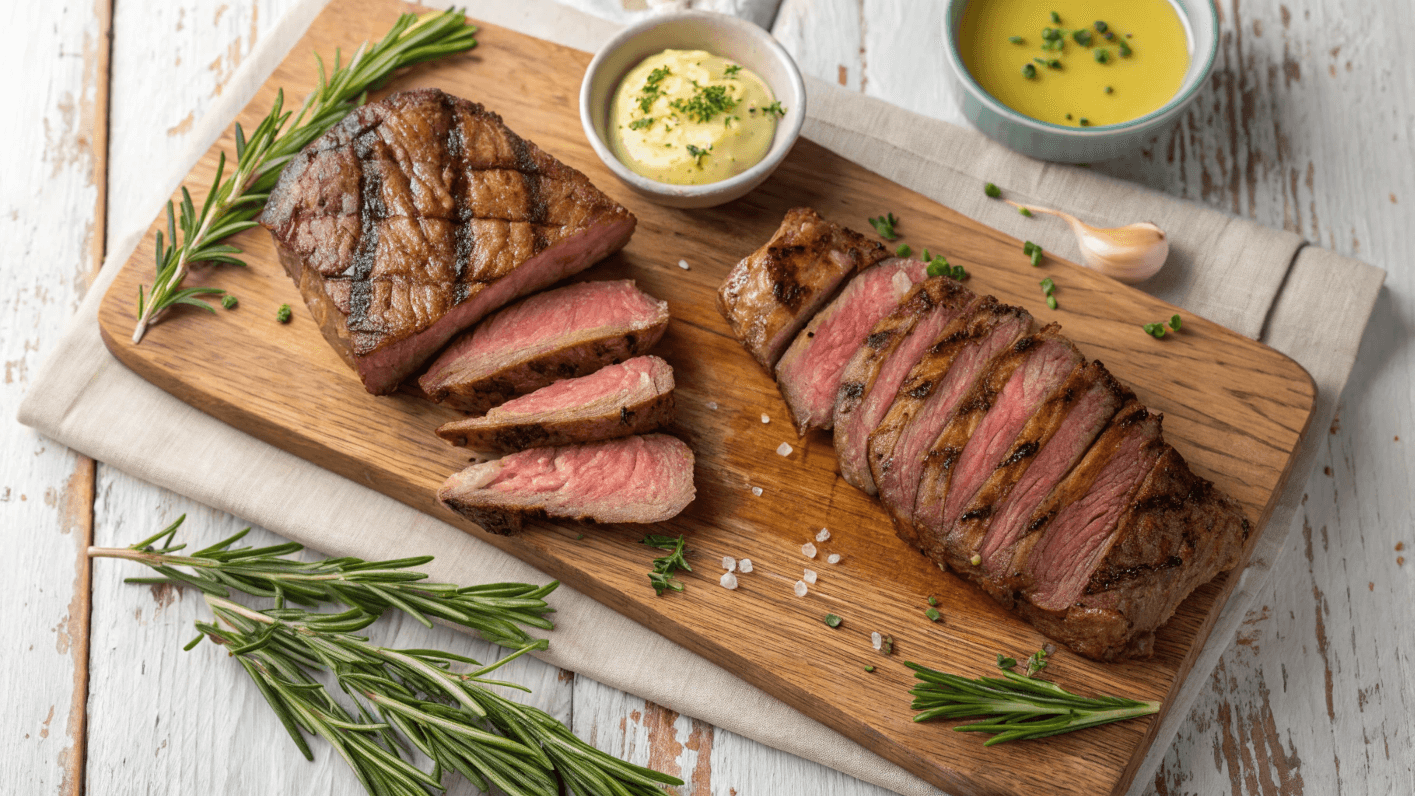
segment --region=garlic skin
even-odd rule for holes
[[[1019,208],[1025,208],[1033,213],[1042,213],[1059,217],[1068,222],[1077,238],[1084,265],[1126,284],[1134,284],[1151,278],[1162,268],[1169,254],[1169,245],[1166,234],[1156,225],[1150,222],[1140,222],[1117,228],[1098,228],[1090,226],[1070,214],[1052,209],[1009,202]]]

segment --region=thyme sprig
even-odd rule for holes
[[[669,555],[653,559],[653,570],[647,574],[651,584],[660,597],[666,590],[683,591],[684,585],[673,575],[676,570],[693,571],[685,558],[685,537],[681,535],[676,538],[655,534],[649,534],[640,542],[646,545],[668,551]]]
[[[247,136],[239,122],[235,128],[236,166],[226,177],[226,153],[220,153],[215,179],[199,209],[185,185],[178,210],[168,201],[166,230],[156,234],[156,272],[150,289],[140,285],[133,342],[138,344],[149,327],[174,305],[185,304],[216,312],[201,296],[223,294],[223,289],[212,287],[181,287],[191,264],[204,262],[245,265],[237,256],[243,251],[222,241],[239,232],[253,228],[284,165],[304,147],[365,101],[367,91],[380,87],[397,69],[464,51],[476,46],[475,29],[457,9],[420,15],[403,14],[380,42],[363,42],[346,65],[337,49],[332,71],[326,74],[324,61],[316,54],[320,83],[296,111],[285,111],[283,90],[278,92],[270,112]]]
[[[426,574],[412,570],[433,560],[432,555],[372,562],[350,557],[303,561],[285,557],[304,549],[294,542],[264,547],[231,547],[249,532],[248,528],[199,551],[179,556],[185,545],[171,543],[174,535],[185,519],[185,514],[162,531],[127,548],[89,548],[90,557],[122,558],[144,564],[163,576],[156,578],[128,578],[129,583],[176,583],[189,585],[211,596],[227,598],[234,592],[274,600],[278,609],[289,603],[310,606],[326,603],[340,604],[377,617],[390,608],[402,611],[428,627],[434,618],[478,631],[486,640],[512,648],[534,642],[521,626],[553,630],[545,598],[559,585],[557,580],[543,586],[509,583],[462,587],[453,584],[428,582]]]
[[[1027,675],[1012,671],[1018,661],[1000,655],[997,662],[1002,678],[981,677],[973,679],[937,671],[912,662],[906,662],[920,682],[910,692],[914,697],[912,709],[922,711],[913,717],[917,723],[940,718],[983,718],[978,721],[954,727],[954,731],[987,733],[993,735],[984,745],[989,746],[1010,741],[1041,738],[1157,713],[1160,707],[1159,701],[1140,701],[1111,696],[1081,697],[1036,676],[1046,665],[1045,653],[1039,651],[1027,660]]]

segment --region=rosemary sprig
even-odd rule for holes
[[[242,265],[239,248],[220,242],[237,233],[254,227],[283,166],[304,147],[365,101],[367,91],[380,87],[397,69],[465,51],[475,46],[474,28],[460,11],[451,9],[422,15],[403,14],[380,42],[361,44],[347,64],[342,64],[338,49],[329,75],[318,53],[319,83],[296,112],[283,110],[283,90],[277,93],[272,109],[248,137],[239,123],[235,126],[236,164],[230,176],[225,178],[226,154],[220,154],[215,178],[199,210],[184,185],[179,211],[168,201],[166,232],[158,231],[156,238],[156,270],[153,284],[145,291],[140,285],[133,343],[139,343],[148,327],[174,305],[187,304],[215,312],[214,307],[197,297],[224,293],[216,287],[181,288],[191,263],[209,262]]]
[[[554,629],[546,615],[553,612],[544,600],[559,584],[555,581],[543,586],[509,583],[462,587],[451,584],[426,582],[426,574],[409,570],[432,561],[432,555],[374,562],[348,557],[306,561],[283,558],[304,549],[296,542],[258,548],[230,548],[249,532],[248,528],[204,549],[185,555],[175,555],[186,547],[171,540],[185,518],[185,514],[159,533],[128,548],[89,548],[90,557],[121,558],[145,564],[163,576],[159,578],[128,578],[129,583],[184,583],[209,595],[226,598],[234,591],[274,600],[278,609],[288,603],[311,606],[323,603],[341,604],[377,617],[390,608],[400,610],[431,628],[433,618],[479,631],[485,639],[506,647],[518,647],[534,641],[520,626]]]
[[[971,679],[941,672],[910,662],[905,662],[921,682],[910,691],[914,698],[911,708],[920,711],[913,720],[919,722],[940,718],[984,718],[980,721],[954,727],[955,731],[987,733],[993,735],[984,745],[989,746],[1010,741],[1041,738],[1155,713],[1161,708],[1159,701],[1141,701],[1109,696],[1083,697],[1070,693],[1053,683],[1033,677],[1046,665],[1045,653],[1039,652],[1028,659],[1028,674],[1022,675],[1010,670],[1018,664],[1015,659],[999,656],[997,664],[1003,678],[982,677]]]
[[[640,542],[646,545],[669,551],[669,555],[653,559],[653,570],[647,574],[651,585],[660,596],[668,589],[681,592],[685,589],[683,583],[673,576],[676,570],[693,571],[684,556],[685,550],[685,537],[681,535],[676,538],[655,534],[649,534]]]

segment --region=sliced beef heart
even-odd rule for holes
[[[897,534],[914,547],[922,546],[913,524],[913,510],[924,456],[959,403],[994,356],[1008,348],[1018,337],[1031,331],[1033,320],[1025,310],[1002,304],[990,296],[978,300],[965,314],[952,322],[907,375],[884,419],[870,436],[868,444],[869,464],[882,501],[894,520]]]
[[[590,375],[562,380],[492,409],[483,417],[474,417],[446,423],[436,432],[451,444],[483,451],[510,451],[601,440],[646,433],[672,422],[675,407],[673,369],[657,356],[642,356],[598,370]]]
[[[1052,393],[1082,364],[1083,358],[1072,343],[1059,334],[1059,326],[1054,324],[1019,340],[1007,352],[995,358],[966,396],[925,457],[913,517],[919,536],[932,556],[961,571],[970,565],[972,553],[953,544],[952,528],[967,503],[1004,458],[1025,423]]]
[[[789,210],[777,232],[765,245],[736,264],[718,291],[717,306],[737,338],[768,373],[802,326],[834,295],[838,286],[853,273],[876,263],[888,256],[883,246],[855,232],[822,219],[813,209],[801,207]]]
[[[835,400],[846,365],[866,340],[871,329],[881,318],[893,311],[916,284],[926,279],[926,264],[914,259],[891,258],[857,274],[833,301],[816,315],[796,337],[789,349],[782,355],[775,369],[777,383],[800,436],[815,428],[830,428],[833,420]]]
[[[878,493],[868,466],[867,439],[887,412],[901,383],[928,346],[938,338],[945,326],[960,314],[976,296],[954,280],[944,277],[934,277],[916,286],[894,311],[875,324],[844,370],[834,406],[834,440],[840,472],[847,482],[871,494]]]
[[[529,449],[494,461],[474,465],[450,477],[439,492],[441,502],[491,533],[506,534],[519,531],[527,518],[546,517],[610,523],[653,523],[673,518],[695,498],[693,453],[683,442],[672,436],[653,434],[568,446]]]
[[[565,165],[508,129],[497,114],[432,88],[399,93],[357,109],[289,160],[259,220],[273,235],[279,256],[329,343],[355,369],[369,393],[391,393],[456,334],[503,304],[574,274],[624,246],[634,231],[635,217],[595,188],[584,175]]]
[[[631,280],[582,282],[538,294],[500,311],[450,345],[418,382],[430,399],[477,414],[559,380],[579,376],[644,353],[664,335],[669,319],[668,305],[640,291]]]

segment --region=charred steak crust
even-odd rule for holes
[[[622,247],[633,232],[635,217],[595,188],[587,178],[508,129],[496,113],[433,88],[399,93],[355,110],[295,156],[284,169],[259,220],[273,235],[282,264],[298,285],[324,335],[374,394],[391,392],[456,333],[506,301],[559,280]]]
[[[788,210],[781,225],[767,244],[737,263],[717,293],[717,307],[729,324],[735,336],[769,374],[791,340],[850,274],[875,264],[887,256],[886,248],[854,231],[825,220],[811,208],[800,207]]]

